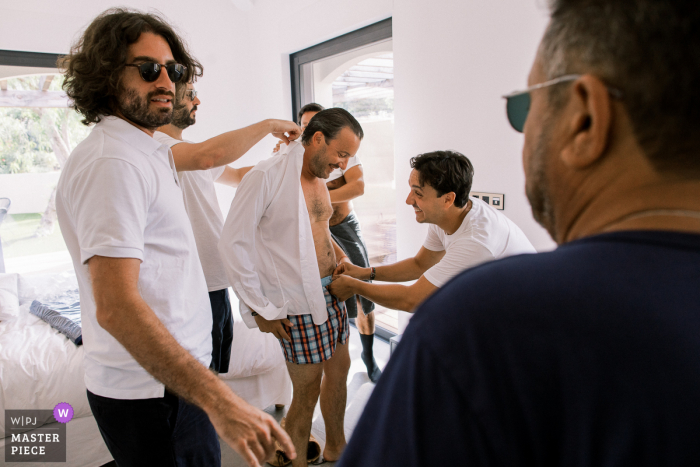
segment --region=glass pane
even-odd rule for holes
[[[394,177],[394,114],[393,61],[392,40],[387,40],[307,64],[302,67],[302,105],[312,102],[316,102],[327,107],[342,107],[352,113],[362,125],[365,135],[358,153],[364,172],[365,190],[364,195],[353,200],[354,209],[361,223],[363,237],[368,250],[371,264],[375,266],[396,262],[396,187]],[[377,325],[393,332],[398,332],[398,312],[377,306],[375,312]]]
[[[90,130],[80,122],[81,117],[70,107],[69,100],[61,88],[63,77],[56,69],[0,66],[0,219],[0,237],[6,272],[17,272],[21,273],[59,271],[70,269],[72,265],[56,219],[55,208],[55,190],[61,169],[74,147],[87,136]]]

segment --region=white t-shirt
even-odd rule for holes
[[[100,396],[118,399],[139,399],[164,397],[164,386],[139,365],[124,347],[97,322],[96,309],[87,261],[94,255],[117,258],[135,258],[141,260],[138,286],[141,296],[177,341],[207,368],[211,360],[212,344],[212,314],[204,276],[198,256],[193,232],[185,209],[172,155],[168,148],[124,120],[114,117],[105,117],[73,151],[61,173],[56,194],[56,206],[59,223],[76,272],[80,291],[83,342],[85,350],[85,382],[88,390]]]
[[[453,277],[465,270],[483,263],[513,255],[536,252],[534,248],[520,228],[503,214],[477,198],[469,198],[472,202],[472,208],[463,220],[458,230],[451,235],[446,234],[444,230],[431,223],[424,245],[426,249],[433,251],[446,251],[445,255],[439,262],[424,273],[424,277],[437,288],[441,287]]]
[[[217,247],[223,226],[224,220],[217,198],[214,183],[224,172],[225,165],[207,170],[178,172],[178,177],[180,181],[185,207],[191,223],[195,238],[198,253],[202,266],[207,284],[208,292],[216,291],[228,288],[229,284],[223,264]],[[153,135],[155,139],[171,148],[178,143],[191,143],[188,141],[183,141],[175,139],[164,133],[156,131]]]

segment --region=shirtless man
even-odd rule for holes
[[[362,238],[359,221],[353,210],[352,200],[364,194],[364,175],[363,168],[358,156],[354,156],[347,161],[346,167],[333,170],[326,181],[326,186],[330,192],[333,214],[329,222],[331,234],[334,240],[348,256],[353,265],[363,268],[370,267],[368,252]],[[376,383],[381,375],[381,371],[373,355],[373,346],[375,330],[375,317],[374,312],[375,304],[368,298],[358,295],[353,295],[345,301],[349,319],[355,318],[361,341],[362,349],[361,357],[366,366],[369,379]],[[298,122],[303,131],[314,116],[325,108],[319,104],[315,103],[310,103],[303,106],[298,113]],[[286,153],[286,145],[280,140],[273,152]]]
[[[363,136],[359,123],[344,109],[334,108],[320,112],[307,127],[300,143],[290,144],[286,156],[270,158],[256,165],[240,184],[222,232],[219,248],[232,287],[239,299],[241,315],[247,325],[276,335],[283,350],[295,394],[287,415],[285,428],[292,439],[297,453],[293,466],[305,466],[307,462],[307,450],[314,408],[319,398],[327,436],[323,457],[330,462],[339,459],[346,444],[344,433],[344,416],[347,392],[347,376],[350,364],[347,340],[349,334],[347,313],[344,304],[331,295],[327,288],[337,262],[349,261],[330,235],[329,223],[333,210],[325,180],[335,168],[346,168],[348,159],[356,154]],[[272,461],[278,466],[286,463],[283,452]]]

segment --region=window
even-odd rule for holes
[[[8,272],[62,271],[73,267],[56,219],[55,206],[55,191],[61,168],[75,146],[87,136],[90,129],[80,122],[81,117],[71,108],[68,98],[62,90],[63,77],[55,67],[58,55],[7,51],[0,51],[0,211],[0,239],[2,247],[0,266]]]
[[[362,227],[362,235],[368,250],[371,264],[376,266],[396,262],[396,186],[394,176],[394,130],[393,45],[391,37],[391,18],[354,32],[293,54],[290,58],[292,77],[292,90],[295,118],[299,108],[308,103],[315,102],[327,107],[342,107],[349,111],[362,125],[365,135],[358,153],[364,171],[365,189],[364,195],[353,200],[353,206]],[[375,311],[377,326],[383,329],[385,337],[398,332],[398,312],[377,305]]]

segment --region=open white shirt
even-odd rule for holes
[[[203,271],[198,257],[193,231],[186,213],[172,155],[169,148],[125,121],[115,117],[105,117],[73,151],[62,171],[57,187],[56,206],[61,230],[71,256],[79,283],[86,386],[93,394],[116,399],[142,399],[164,397],[164,386],[147,372],[114,337],[99,325],[87,261],[95,255],[116,258],[135,258],[141,261],[138,283],[140,295],[180,345],[188,351],[205,366],[209,366],[212,349],[212,313]]]
[[[465,270],[486,262],[518,254],[529,253],[535,253],[536,251],[520,228],[503,214],[477,198],[470,198],[472,202],[472,208],[464,218],[460,227],[451,236],[435,224],[431,224],[423,246],[427,249],[433,251],[447,251],[439,262],[424,273],[424,277],[432,284],[437,287],[441,287],[453,277]]]
[[[252,309],[267,320],[283,319],[290,315],[311,314],[314,324],[319,325],[325,322],[328,318],[308,212],[300,180],[304,153],[304,146],[297,142],[291,142],[287,153],[260,162],[249,172],[238,187],[221,235],[219,248],[231,286],[239,299],[241,315],[245,323],[251,328],[258,326],[251,314]]]
[[[221,258],[217,247],[224,220],[217,198],[214,182],[224,173],[226,165],[207,170],[187,171],[178,171],[178,177],[181,185],[183,198],[187,212],[194,234],[198,253],[203,269],[209,292],[227,289],[229,285]],[[175,139],[164,133],[156,131],[153,138],[171,148],[178,143],[192,144],[191,142]]]

